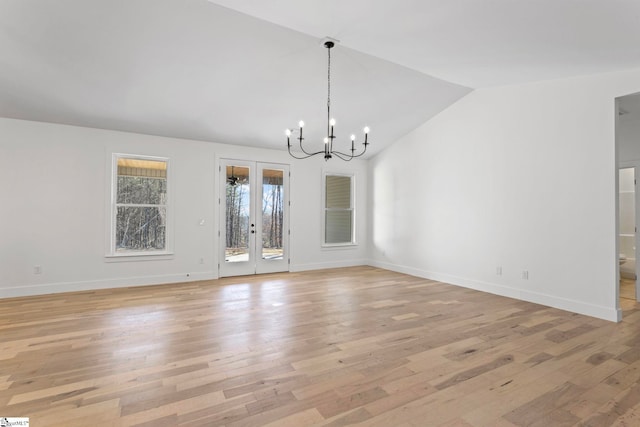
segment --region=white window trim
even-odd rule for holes
[[[321,235],[322,249],[343,249],[352,248],[358,245],[357,241],[356,214],[356,186],[355,182],[356,178],[354,173],[335,172],[329,171],[323,171],[322,175],[321,190],[321,204],[322,208],[321,219]],[[350,178],[351,186],[351,201],[350,199],[352,215],[352,238],[351,242],[339,243],[325,243],[326,232],[326,180],[326,176],[342,176]]]
[[[112,153],[111,160],[111,178],[110,191],[109,214],[109,227],[108,248],[105,258],[105,262],[132,261],[157,260],[173,259],[173,215],[171,166],[169,157],[163,157],[122,153]],[[116,223],[117,178],[118,176],[117,163],[120,158],[147,160],[167,162],[167,175],[166,216],[167,214],[165,237],[165,250],[116,252],[115,245]]]

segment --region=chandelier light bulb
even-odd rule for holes
[[[353,133],[350,138],[352,140],[350,141],[355,141],[356,137]]]
[[[292,133],[290,129],[286,129],[285,132],[286,136],[289,137],[290,137]]]
[[[364,133],[367,134],[369,133],[370,129],[367,125],[364,129]]]
[[[304,126],[304,121],[300,120],[299,123],[298,122],[300,128],[303,128]]]
[[[329,140],[328,136],[327,138],[326,136],[323,141],[324,141],[325,144],[328,144]]]
[[[334,118],[331,118],[329,123],[331,127],[332,126],[335,126],[336,122]]]

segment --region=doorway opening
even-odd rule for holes
[[[289,170],[288,165],[226,159],[222,159],[219,167],[220,177],[220,252],[219,273],[221,277],[289,271]]]
[[[637,249],[639,245],[638,225],[640,212],[640,195],[636,188],[636,184],[640,170],[640,146],[637,142],[640,137],[640,92],[616,98],[616,125],[615,132],[617,172],[617,227],[616,243],[618,264],[617,276],[618,280],[619,307],[622,311],[637,307],[640,300],[640,291],[637,278],[638,274]]]
[[[635,172],[635,167],[619,168],[619,232],[618,236],[619,246],[619,267],[620,285],[619,292],[620,298],[624,299],[637,300],[636,284],[637,280],[636,267],[636,194],[635,189],[636,183]]]

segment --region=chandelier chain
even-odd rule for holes
[[[330,107],[331,85],[330,73],[331,69],[331,48],[328,48],[328,54],[327,81],[328,85],[327,108],[327,137],[329,136],[330,132],[330,128],[329,124],[330,118]]]

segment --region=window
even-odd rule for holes
[[[324,245],[336,245],[355,244],[354,221],[354,215],[353,176],[349,175],[326,174],[324,182],[325,191],[324,204]]]
[[[168,252],[167,226],[168,204],[168,159],[114,154],[113,169],[114,180],[112,186],[112,220],[111,251],[112,255],[142,255]]]

